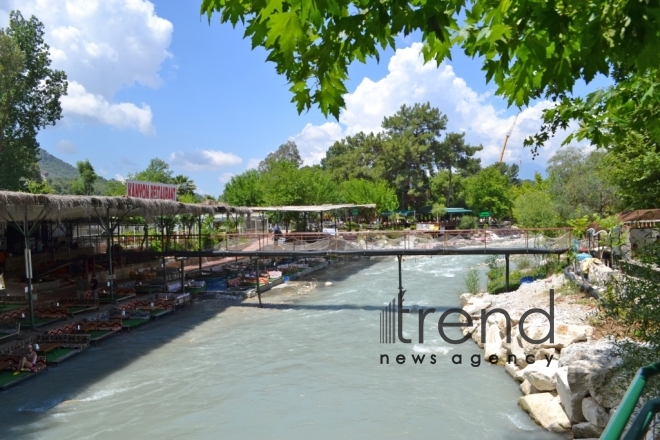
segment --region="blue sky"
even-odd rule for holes
[[[495,86],[486,84],[479,64],[456,51],[453,61],[436,68],[434,64],[424,66],[419,57],[419,35],[399,39],[399,50],[383,52],[380,63],[357,64],[351,67],[346,109],[338,120],[326,119],[315,109],[298,116],[284,77],[277,75],[273,63],[265,63],[266,53],[261,49],[251,50],[250,41],[242,39],[243,30],[220,24],[217,16],[210,25],[199,13],[199,1],[143,0],[9,0],[9,6],[0,6],[0,26],[6,26],[9,9],[20,9],[26,17],[33,13],[46,25],[46,41],[51,47],[53,66],[67,71],[70,94],[63,100],[64,118],[39,134],[40,147],[70,163],[88,158],[102,176],[121,178],[145,168],[151,158],[157,157],[167,161],[175,172],[192,176],[201,192],[217,196],[230,176],[252,167],[289,138],[296,141],[307,164],[318,163],[330,143],[355,132],[377,130],[383,117],[394,113],[401,105],[429,101],[449,116],[449,131],[465,131],[468,142],[485,145],[481,155],[484,165],[497,160],[505,132],[509,130],[518,109],[508,109],[502,99],[492,96]],[[539,127],[540,111],[549,104],[539,101],[521,113],[508,145],[505,161],[520,163],[522,177],[531,177],[535,171],[542,171],[548,158],[558,148],[561,138],[553,141],[534,162],[528,149],[522,149],[522,140]]]

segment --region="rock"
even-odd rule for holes
[[[617,406],[620,402],[627,388],[628,384],[622,376],[617,371],[620,360],[613,360],[608,364],[603,366],[602,364],[597,367],[593,368],[589,375],[588,382],[589,393],[594,400],[600,405],[606,408],[611,408]]]
[[[473,339],[475,343],[477,343],[480,348],[484,348],[484,343],[481,342],[481,327],[480,323],[476,323],[478,324],[474,327],[474,331],[472,333],[472,339]]]
[[[597,341],[588,343],[575,343],[561,349],[561,356],[560,364],[563,366],[578,360],[586,360],[592,363],[596,362],[597,363],[605,364],[609,363],[612,356],[614,345],[612,341],[607,339],[602,339]]]
[[[486,332],[486,342],[484,348],[484,359],[487,360],[493,355],[496,355],[498,358],[498,365],[504,365],[506,362],[506,357],[507,353],[506,349],[502,345],[502,340],[500,336],[500,331],[498,326],[493,324],[488,326]]]
[[[522,370],[512,363],[507,362],[504,367],[506,372],[515,380],[518,382],[523,382],[524,380]]]
[[[460,301],[461,307],[465,307],[468,303],[470,303],[473,297],[473,295],[469,293],[465,293],[461,295],[460,296]]]
[[[584,423],[579,423],[572,426],[573,434],[575,439],[580,439],[599,438],[604,430],[588,422],[582,422]]]
[[[601,264],[599,265],[594,265],[592,266],[588,276],[590,283],[598,286],[603,286],[609,281],[612,276],[614,272],[611,268]]]
[[[541,426],[545,429],[550,431],[559,433],[567,431],[571,429],[571,423],[561,407],[558,397],[554,397],[549,393],[539,393],[537,394],[530,394],[520,397],[518,401],[519,406],[525,411],[529,413],[532,418]]]
[[[462,327],[462,332],[464,336],[470,335],[474,332],[476,327],[479,326],[479,323],[477,323],[470,326],[468,326]]]
[[[523,381],[520,386],[520,390],[523,395],[535,394],[541,392],[538,390],[530,384],[528,380],[523,380]]]
[[[545,360],[540,360],[526,367],[523,371],[523,377],[527,380],[540,391],[550,391],[556,389],[556,372],[558,368],[558,361],[552,360],[548,366]]]
[[[516,363],[521,369],[526,368],[528,364],[525,357],[526,355],[523,347],[520,342],[521,341],[517,338],[513,338],[511,344],[509,344],[508,353],[514,355],[516,358]]]
[[[586,420],[592,424],[600,428],[605,428],[610,418],[608,413],[606,409],[598,404],[592,397],[588,397],[583,399],[582,404],[582,411]]]
[[[464,312],[465,310],[470,316],[475,317],[480,317],[480,311],[482,310],[473,304],[469,304],[463,307]]]
[[[572,423],[577,423],[585,420],[582,411],[582,401],[588,391],[586,384],[576,384],[574,390],[572,387],[568,375],[569,367],[561,367],[557,369],[556,376],[556,387],[560,400],[565,411]]]
[[[573,325],[561,323],[556,323],[555,327],[554,340],[553,342],[547,341],[540,345],[544,348],[554,348],[561,349],[569,345],[579,342],[587,341],[588,337],[593,334],[593,329],[591,326]]]

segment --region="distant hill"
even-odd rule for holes
[[[79,174],[77,168],[71,164],[67,163],[47,152],[43,150],[40,150],[38,163],[41,173],[48,173],[46,178],[53,188],[60,194],[71,194],[71,183],[79,178]],[[99,176],[94,186],[94,193],[98,195],[105,195],[108,188],[108,180]]]
[[[48,173],[48,179],[55,179],[62,178],[68,180],[73,180],[79,177],[78,171],[76,167],[70,164],[65,162],[42,149],[40,150],[38,163],[41,173]]]

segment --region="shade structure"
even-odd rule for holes
[[[141,216],[149,221],[159,216],[186,214],[202,215],[207,214],[212,215],[219,212],[228,212],[242,214],[249,214],[253,211],[247,208],[233,207],[219,202],[208,202],[197,204],[182,203],[164,200],[154,200],[125,197],[54,195],[46,195],[4,191],[0,191],[0,223],[48,220],[55,221],[97,218],[101,216],[119,217],[124,216]]]

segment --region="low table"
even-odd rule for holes
[[[45,355],[49,352],[57,349],[60,347],[60,343],[43,343],[39,344],[39,350],[35,350],[39,353],[43,353]]]

